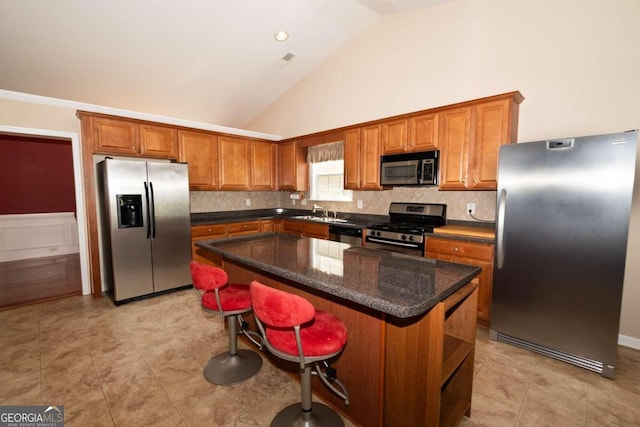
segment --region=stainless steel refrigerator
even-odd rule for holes
[[[604,377],[613,378],[615,367],[626,254],[636,157],[637,130],[622,133],[515,144],[501,147],[499,157],[496,233],[496,257],[492,298],[491,338],[526,348],[601,373]]]
[[[114,159],[106,159],[97,164],[98,196],[101,212],[101,242],[105,284],[108,292],[116,304],[125,300],[192,285],[189,265],[191,257],[188,173],[186,164]]]

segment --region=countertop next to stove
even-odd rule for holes
[[[465,285],[482,271],[477,267],[371,249],[350,246],[344,243],[273,233],[256,235],[196,242],[197,246],[222,255],[225,259],[325,293],[398,318],[408,318],[423,314]],[[322,254],[334,254],[330,258]]]
[[[283,219],[305,221],[311,221],[293,217],[310,214],[309,210],[291,209],[259,209],[255,210],[221,212],[195,213],[191,215],[192,225],[203,225],[265,219]],[[495,227],[494,223],[454,220],[448,220],[445,229],[446,233],[427,233],[428,236],[435,236],[445,238],[493,243],[495,239],[493,233]],[[363,229],[372,224],[385,222],[389,220],[389,216],[338,212],[338,217],[347,219],[347,223],[339,223],[339,225],[361,228]]]

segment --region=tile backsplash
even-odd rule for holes
[[[436,188],[396,187],[390,190],[382,191],[353,191],[353,202],[333,202],[321,201],[315,202],[329,210],[354,213],[387,215],[390,202],[447,203],[447,219],[474,221],[466,212],[467,203],[475,203],[476,209],[475,218],[495,222],[496,191],[440,191]],[[301,200],[290,200],[288,191],[270,192],[192,191],[191,196],[191,213],[229,211],[250,209],[287,208],[312,209],[313,201],[306,200],[307,204],[303,205]],[[357,208],[357,200],[362,200],[362,209]],[[247,207],[247,199],[250,205]]]

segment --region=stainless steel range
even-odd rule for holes
[[[394,203],[389,206],[389,222],[371,225],[367,228],[366,233],[365,245],[368,248],[389,250],[414,255],[423,256],[425,244],[424,233],[432,232],[434,228],[446,224],[446,204]]]

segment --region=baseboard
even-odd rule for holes
[[[619,335],[618,340],[618,344],[622,346],[629,347],[635,349],[640,350],[640,339],[628,336],[623,335]]]

